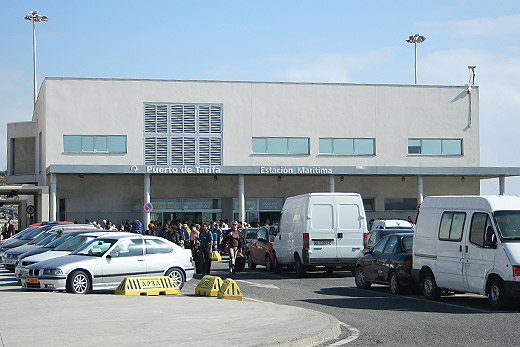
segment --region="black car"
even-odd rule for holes
[[[391,293],[395,295],[400,294],[405,286],[416,285],[411,275],[412,261],[412,253],[413,233],[400,233],[387,236],[382,239],[364,256],[359,259],[356,264],[355,275],[355,281],[358,288],[365,289],[369,288],[372,283],[385,284],[389,284]]]
[[[389,235],[399,233],[407,233],[412,232],[412,231],[394,228],[390,228],[386,229],[376,229],[369,232],[367,239],[368,247],[367,247],[369,250],[374,248],[375,245],[383,238]]]

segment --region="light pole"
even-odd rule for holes
[[[425,37],[418,34],[414,34],[410,35],[408,40],[406,40],[406,42],[411,43],[413,43],[415,47],[415,84],[417,84],[417,44],[420,43],[424,42],[426,38]]]
[[[34,71],[33,69],[34,75],[34,104],[35,106],[37,95],[37,88],[36,67],[36,44],[35,27],[35,23],[38,22],[44,21],[48,21],[48,17],[38,14],[38,11],[30,11],[29,14],[24,17],[27,20],[31,20],[33,24],[33,63]]]

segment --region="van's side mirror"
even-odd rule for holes
[[[484,246],[491,248],[493,248],[493,249],[497,247],[497,243],[496,236],[495,234],[492,226],[489,226],[486,230],[486,232],[484,238]]]

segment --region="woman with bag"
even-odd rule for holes
[[[240,233],[238,229],[238,222],[233,221],[230,229],[227,234],[228,238],[229,258],[229,269],[231,273],[235,273],[235,268],[237,255],[239,250],[241,250],[242,245],[242,241]]]

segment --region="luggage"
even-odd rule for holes
[[[196,274],[201,274],[202,272],[202,263],[198,260],[196,261],[195,262],[195,266]]]
[[[235,262],[235,272],[242,272],[244,269],[246,261],[246,258],[242,252],[239,252],[236,257]]]

